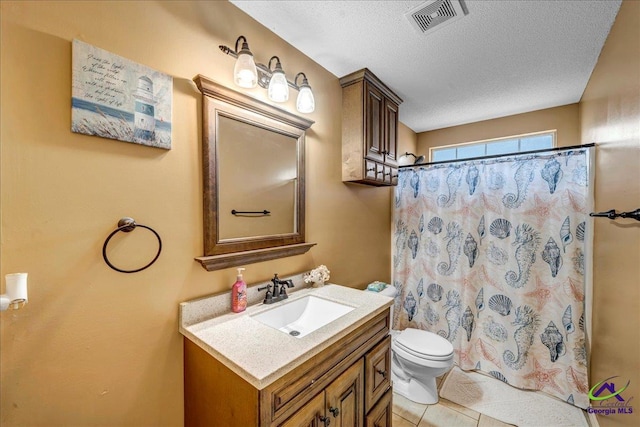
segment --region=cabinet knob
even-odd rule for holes
[[[325,426],[329,426],[330,424],[330,418],[324,416],[320,416],[319,419],[320,421],[324,423]]]
[[[381,376],[386,378],[387,372],[386,374],[386,370],[376,369],[376,372],[381,375]]]
[[[330,412],[331,412],[334,418],[337,417],[340,413],[339,408],[334,408],[330,406],[329,411]]]

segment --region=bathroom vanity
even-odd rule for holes
[[[393,299],[380,295],[335,285],[329,285],[318,289],[304,289],[291,294],[289,300],[270,305],[260,304],[251,306],[242,314],[226,314],[189,324],[189,302],[181,304],[181,331],[184,336],[184,366],[185,426],[282,426],[293,427],[306,426],[379,427],[391,425],[392,407],[390,344],[390,308]],[[350,307],[350,311],[327,324],[298,338],[255,319],[263,313],[310,296]],[[202,310],[203,300],[197,300],[198,310]]]

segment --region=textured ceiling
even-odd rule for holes
[[[366,66],[405,101],[400,108],[400,121],[416,132],[424,131],[579,102],[622,0],[498,0],[466,0],[469,15],[426,34],[418,34],[409,24],[403,14],[425,1],[231,1],[231,2],[339,78]]]

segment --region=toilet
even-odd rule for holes
[[[394,391],[412,401],[423,404],[434,404],[438,402],[438,393],[436,383],[436,377],[440,376],[449,371],[453,364],[453,346],[448,340],[432,332],[412,328],[408,328],[402,331],[391,330],[392,342],[391,346],[392,360],[392,381]],[[380,294],[395,298],[397,290],[391,286],[387,286]],[[390,312],[393,319],[393,305]]]

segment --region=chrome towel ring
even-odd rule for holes
[[[152,265],[158,258],[162,249],[162,242],[158,233],[150,227],[141,224],[137,224],[133,218],[123,217],[118,221],[118,228],[111,233],[107,238],[104,243],[102,251],[103,258],[107,265],[118,272],[127,273],[135,273],[144,270]],[[132,270],[125,270],[115,267],[109,260],[106,253],[107,246],[111,238],[118,232],[122,231],[127,233],[132,231],[137,227],[139,227],[147,229],[153,233],[157,238],[159,244],[157,253],[153,259],[146,265],[140,268]]]

